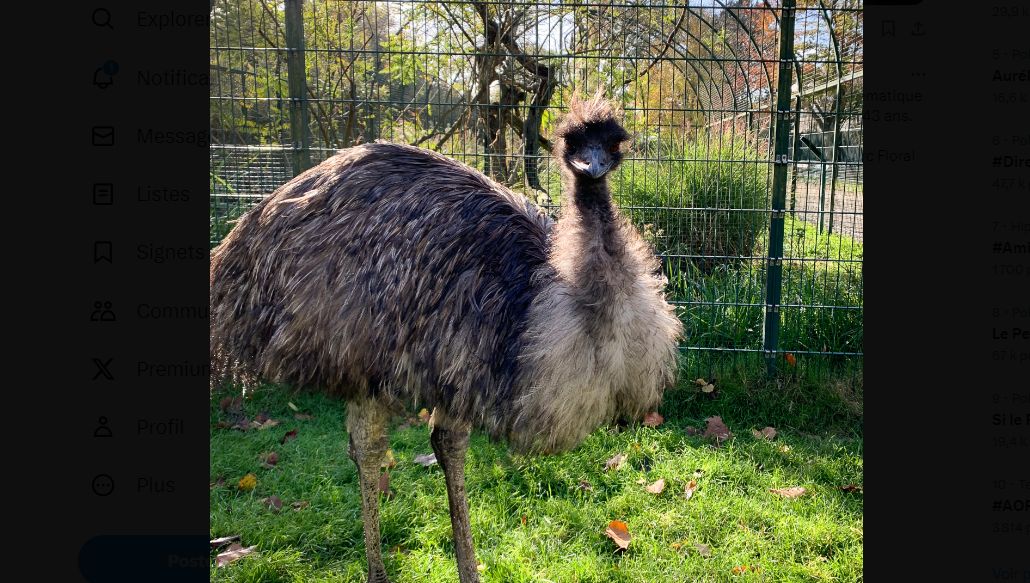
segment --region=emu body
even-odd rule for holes
[[[347,400],[351,453],[360,473],[370,581],[386,581],[379,548],[376,479],[387,442],[386,423],[391,411],[407,406],[424,406],[434,411],[431,441],[447,481],[461,582],[477,581],[465,500],[463,466],[470,428],[479,428],[521,452],[554,453],[576,446],[592,429],[617,418],[637,419],[658,405],[663,389],[674,381],[681,324],[665,300],[654,254],[612,202],[603,175],[619,163],[618,144],[627,138],[606,102],[576,102],[559,131],[558,150],[566,189],[559,223],[554,224],[540,209],[475,170],[435,153],[404,145],[374,143],[347,149],[287,183],[242,217],[211,257],[211,345],[213,379],[259,377],[297,387],[313,387]]]

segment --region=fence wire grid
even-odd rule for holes
[[[600,89],[622,106],[632,142],[623,164],[610,178],[613,196],[655,248],[669,281],[669,293],[687,327],[685,352],[699,362],[752,355],[772,369],[804,363],[856,361],[863,355],[863,155],[862,150],[863,2],[854,0],[645,2],[473,1],[213,0],[211,16],[211,106],[210,111],[211,243],[215,246],[240,214],[298,173],[347,147],[380,139],[432,148],[478,169],[556,214],[562,193],[550,136],[574,89],[589,95]]]

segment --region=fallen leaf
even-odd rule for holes
[[[282,500],[277,496],[273,496],[275,495],[260,499],[262,503],[267,506],[274,511],[277,512],[282,508]]]
[[[381,468],[391,469],[397,466],[397,462],[393,453],[391,449],[387,449],[382,462],[381,463]]]
[[[288,402],[287,404],[289,408],[295,412],[297,412],[300,410],[299,409],[296,405],[291,402]]]
[[[238,486],[240,490],[248,491],[252,490],[256,487],[257,481],[256,475],[252,473],[248,473],[238,481]]]
[[[612,520],[609,524],[605,531],[605,535],[613,540],[620,550],[625,550],[628,548],[631,538],[631,536],[628,530],[628,525],[624,522],[616,520]]]
[[[426,408],[422,408],[418,413],[418,419],[423,423],[428,423],[430,418],[430,412]]]
[[[293,415],[296,420],[302,421],[314,419],[314,416],[309,414],[301,413],[297,413]]]
[[[215,481],[210,483],[209,488],[210,489],[214,489],[214,488],[223,486],[225,483],[225,479],[223,476],[219,476]]]
[[[697,488],[697,482],[694,480],[690,480],[686,485],[684,490],[684,494],[685,498],[689,500],[694,494]]]
[[[715,385],[711,383],[707,383],[701,387],[702,392],[708,394],[712,393],[715,389]]]
[[[279,420],[269,419],[264,422],[257,428],[260,430],[265,430],[276,426],[280,424]]]
[[[778,432],[772,427],[767,426],[761,430],[752,430],[753,435],[758,439],[771,440],[775,438]]]
[[[708,384],[706,380],[702,378],[699,378],[694,381],[696,386],[702,387]]]
[[[232,536],[221,537],[214,539],[210,540],[210,545],[212,549],[216,549],[221,547],[229,543],[233,542],[237,542],[241,540],[241,535],[234,535]]]
[[[243,431],[247,431],[250,427],[250,422],[245,416],[240,418],[232,425],[232,429]]]
[[[298,511],[309,506],[310,503],[307,501],[294,501],[291,505],[294,511]]]
[[[678,542],[674,542],[670,544],[670,548],[677,551],[682,547],[682,543]]]
[[[796,357],[791,353],[786,353],[785,352],[784,357],[787,362],[791,367],[795,367],[796,365]]]
[[[697,550],[700,555],[707,558],[711,556],[711,550],[709,546],[704,544],[695,544],[694,546]]]
[[[637,480],[636,479],[636,483],[639,485],[643,485],[646,484],[646,479],[642,477]]]
[[[592,486],[588,481],[584,480],[580,480],[578,486],[580,490],[587,491],[591,491],[593,490]]]
[[[709,438],[715,438],[717,443],[729,439],[732,434],[719,416],[708,417],[706,428],[702,437]]]
[[[393,493],[390,489],[390,477],[389,472],[383,472],[379,478],[378,483],[378,488],[379,492],[383,494],[387,499],[392,498]]]
[[[226,396],[220,400],[219,406],[221,411],[229,413],[242,411],[243,405],[242,397],[232,397]]]
[[[522,515],[521,518],[521,523],[524,527],[527,524],[528,520],[528,516],[526,515]]]
[[[276,466],[278,462],[278,455],[275,451],[271,452],[264,453],[259,456],[259,460],[261,464],[261,466],[267,469],[270,469]]]
[[[789,487],[791,488],[775,489],[768,490],[773,493],[777,494],[786,498],[796,498],[806,493],[806,489],[803,487]]]
[[[739,575],[749,570],[749,566],[745,565],[736,566],[732,567],[731,572],[734,575]]]
[[[221,420],[216,423],[216,428],[221,429],[225,429],[229,428],[233,425],[227,421]]]
[[[413,459],[414,463],[417,463],[425,467],[437,464],[437,461],[435,453],[430,453],[417,456]]]
[[[284,444],[289,441],[296,438],[299,430],[294,429],[287,432],[283,437],[279,443]]]
[[[646,487],[646,491],[652,494],[658,495],[662,493],[665,487],[665,479],[661,478]]]
[[[856,492],[863,492],[863,487],[859,485],[851,484],[846,485],[841,487],[842,491],[851,493]]]
[[[643,425],[650,427],[656,427],[660,425],[664,422],[663,416],[657,412],[649,412],[644,416]]]
[[[259,425],[263,424],[271,418],[266,411],[262,411],[257,414],[254,419],[253,422]]]
[[[219,553],[216,557],[216,567],[222,567],[241,558],[252,554],[256,554],[256,545],[244,548],[239,543],[232,543],[225,552]]]
[[[607,460],[604,466],[604,471],[608,471],[612,469],[617,469],[622,466],[625,462],[628,456],[625,454],[620,453],[611,458]]]

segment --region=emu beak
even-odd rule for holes
[[[578,170],[587,174],[596,179],[601,177],[608,172],[612,164],[612,158],[603,148],[590,146],[587,150],[583,158],[572,161],[572,165]]]

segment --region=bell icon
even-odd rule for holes
[[[114,84],[114,76],[118,71],[119,67],[117,63],[111,60],[108,60],[100,67],[96,69],[93,75],[93,84],[100,89],[106,89]]]

